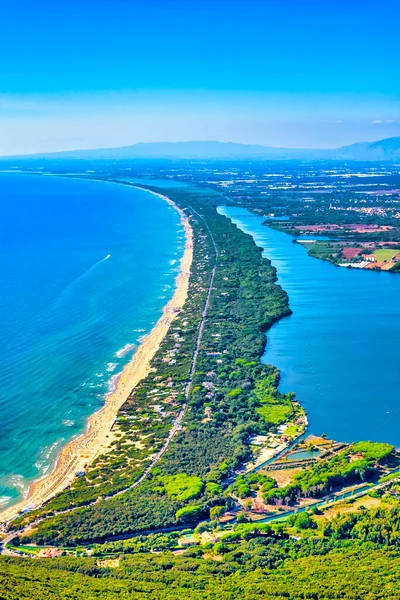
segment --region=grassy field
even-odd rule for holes
[[[283,423],[288,417],[292,415],[293,411],[292,407],[287,405],[281,404],[275,405],[268,405],[257,408],[257,412],[263,416],[269,423],[276,424]]]
[[[391,261],[392,257],[400,253],[399,249],[379,249],[374,252],[374,257],[375,255],[377,262]]]
[[[260,473],[267,475],[275,479],[279,487],[283,487],[287,485],[292,483],[295,475],[302,471],[302,467],[294,467],[296,468],[285,469],[266,471],[260,470]]]
[[[298,427],[295,425],[289,425],[285,431],[285,434],[289,436],[294,436],[298,434],[299,432],[299,427]]]
[[[28,554],[35,555],[37,552],[37,548],[35,547],[22,545],[18,546],[16,546],[9,544],[8,547],[11,551],[18,552],[22,552]]]
[[[347,500],[335,504],[324,510],[322,515],[316,515],[315,518],[317,521],[326,518],[330,519],[334,517],[339,514],[352,513],[356,512],[358,510],[363,510],[367,509],[378,508],[382,506],[382,502],[381,498],[376,498],[365,495],[350,502]]]

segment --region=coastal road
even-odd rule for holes
[[[255,525],[260,524],[271,523],[277,521],[283,520],[294,514],[311,510],[316,507],[322,507],[326,508],[331,506],[346,499],[352,498],[356,499],[368,494],[374,490],[383,489],[391,485],[400,481],[400,472],[398,477],[396,477],[390,481],[379,483],[366,489],[363,489],[357,492],[357,488],[353,493],[349,492],[342,494],[331,494],[316,502],[310,505],[291,510],[284,513],[274,515],[251,522]],[[146,532],[140,532],[112,537],[106,540],[108,542],[122,540],[132,539],[140,535],[151,535],[157,533],[168,533],[182,530],[188,527],[187,524],[180,527],[166,527]],[[7,536],[2,542],[1,554],[5,555],[14,556],[19,555],[4,547],[17,535],[23,535],[23,529]],[[224,527],[228,532],[236,522],[235,520]],[[33,555],[29,557],[33,558]]]
[[[115,497],[135,488],[142,483],[149,473],[160,460],[167,450],[176,433],[181,429],[181,425],[187,410],[187,404],[192,386],[198,357],[200,350],[204,328],[207,318],[210,301],[213,288],[219,254],[218,248],[213,235],[207,221],[204,216],[199,213],[192,207],[188,205],[188,208],[201,219],[202,219],[207,229],[215,251],[215,261],[212,269],[205,302],[200,323],[197,334],[195,349],[192,357],[191,366],[187,383],[185,389],[184,394],[186,402],[184,403],[180,412],[174,423],[166,440],[163,446],[153,459],[140,477],[135,483],[111,496]]]
[[[18,535],[22,533],[23,532],[12,532],[14,533],[7,535],[2,541],[1,539],[0,551],[1,555],[14,556],[18,555],[17,553],[12,551],[7,548],[7,546],[12,540],[14,538]]]
[[[102,496],[101,500],[113,498],[125,493],[139,486],[166,452],[171,442],[182,426],[182,422],[187,412],[188,401],[193,382],[198,357],[201,347],[203,333],[209,309],[211,296],[213,288],[219,255],[217,244],[206,219],[192,207],[188,205],[188,208],[203,221],[208,232],[215,251],[215,256],[214,265],[212,269],[205,302],[200,323],[198,328],[195,347],[192,358],[188,379],[184,393],[185,401],[173,425],[163,446],[152,459],[150,463],[136,482],[130,486],[108,496]],[[65,514],[73,511],[80,507],[72,507],[54,514],[58,515]],[[25,531],[21,530],[10,535],[10,540],[17,535],[23,535]],[[85,507],[91,506],[97,503],[98,499],[85,505]],[[31,525],[37,524],[44,519],[37,519]],[[3,554],[5,549],[3,547]]]

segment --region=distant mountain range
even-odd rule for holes
[[[339,148],[339,149],[330,151],[333,153],[339,158],[346,158],[358,160],[394,160],[400,158],[400,137],[393,137],[373,142],[365,142],[357,143]]]
[[[363,142],[345,146],[335,149],[289,149],[229,142],[207,141],[177,142],[138,143],[133,145],[116,148],[107,148],[87,150],[80,150],[7,157],[0,157],[0,159],[84,159],[88,160],[105,159],[165,158],[170,159],[251,159],[289,160],[293,159],[316,160],[330,159],[335,160],[342,159],[363,161],[396,160],[400,159],[400,137],[393,137],[373,142]]]

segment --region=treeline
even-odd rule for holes
[[[230,492],[240,499],[251,498],[258,490],[266,504],[293,504],[301,498],[314,497],[322,497],[349,484],[357,484],[378,477],[381,472],[382,465],[396,464],[395,451],[394,447],[389,444],[372,442],[358,442],[332,456],[319,460],[313,465],[303,468],[300,472],[295,474],[292,482],[279,488],[274,478],[259,472],[255,472],[245,475],[240,475],[229,488]]]
[[[264,493],[263,497],[265,502],[275,504],[290,504],[302,497],[320,497],[334,490],[346,485],[359,483],[370,480],[379,473],[382,462],[389,461],[395,450],[393,446],[389,444],[368,442],[359,442],[341,451],[332,457],[318,461],[313,465],[304,469],[295,475],[292,483],[280,488],[272,488]]]
[[[189,596],[195,600],[221,600],[271,598],[286,598],[294,600],[308,598],[319,600],[338,598],[356,600],[399,599],[400,552],[397,548],[380,542],[352,540],[332,536],[323,540],[317,538],[296,540],[275,530],[244,532],[235,543],[228,540],[188,550],[180,557],[169,552],[158,555],[150,554],[139,554],[112,560],[65,558],[50,560],[31,560],[0,557],[1,598],[5,600],[58,599],[113,600],[117,598],[185,599]]]

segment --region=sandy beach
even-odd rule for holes
[[[110,433],[120,408],[124,404],[133,388],[148,374],[151,362],[179,309],[183,306],[187,298],[190,272],[193,254],[193,232],[186,215],[174,202],[167,197],[154,192],[149,192],[165,200],[179,212],[186,237],[185,249],[180,266],[180,272],[176,280],[176,287],[173,297],[164,308],[162,316],[152,330],[146,337],[134,355],[131,362],[127,364],[118,380],[115,391],[109,394],[103,407],[89,418],[86,433],[73,440],[62,449],[53,472],[47,476],[32,483],[24,500],[0,512],[0,522],[9,521],[24,509],[36,507],[47,501],[67,487],[73,481],[76,472],[82,471],[101,453],[109,446],[113,438]]]

